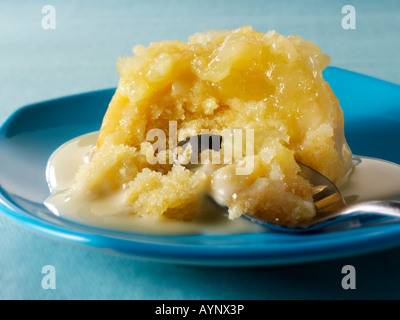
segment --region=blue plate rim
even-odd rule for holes
[[[269,243],[266,247],[217,246],[207,246],[181,245],[161,243],[153,243],[146,241],[134,241],[115,236],[87,232],[86,227],[77,231],[58,226],[31,214],[8,200],[0,187],[0,211],[25,227],[52,238],[80,244],[87,246],[125,254],[138,258],[144,258],[159,261],[193,265],[212,266],[266,266],[294,264],[324,260],[387,249],[400,244],[400,224],[396,223],[379,226],[366,226],[361,229],[354,229],[335,232],[340,237],[333,239],[331,234],[320,234],[318,242],[310,244],[295,241],[296,237],[304,237],[304,235],[286,235],[282,237],[291,243],[289,247],[275,247]],[[116,88],[98,90],[70,95],[27,105],[18,109],[2,122],[0,126],[0,133],[9,125],[25,110],[46,106],[49,102],[53,103],[70,99],[99,94],[107,92],[113,92]],[[191,236],[149,236],[155,239],[174,238],[181,240],[195,240],[200,237],[229,237],[225,235],[193,235]],[[365,235],[366,231],[370,232],[367,237],[360,237],[360,233]],[[254,237],[253,233],[245,236]],[[397,85],[389,82],[390,85]],[[352,71],[342,70],[346,72]]]

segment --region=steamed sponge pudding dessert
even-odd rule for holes
[[[263,33],[246,26],[232,31],[210,31],[192,35],[188,42],[176,41],[155,42],[146,47],[139,45],[133,49],[134,55],[118,60],[119,84],[105,115],[91,161],[81,167],[77,174],[72,196],[82,196],[94,199],[120,194],[120,207],[128,214],[191,220],[196,216],[205,194],[210,194],[220,203],[228,207],[230,219],[245,213],[270,220],[294,224],[313,217],[316,213],[312,200],[312,185],[299,175],[297,160],[311,167],[337,182],[351,170],[351,153],[344,136],[342,111],[338,100],[321,74],[331,60],[312,42],[303,40],[297,36],[285,37],[273,31]],[[178,141],[200,133],[203,128],[215,133],[234,128],[253,132],[252,153],[243,152],[230,163],[206,166],[194,172],[171,163],[171,122],[176,123]],[[154,141],[148,141],[148,134],[153,128],[165,132],[165,151],[153,146]],[[237,174],[237,169],[251,162],[253,168],[247,174]],[[154,159],[167,161],[148,161],[148,154]]]

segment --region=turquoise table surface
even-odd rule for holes
[[[0,123],[20,107],[32,103],[87,91],[116,87],[118,83],[116,61],[119,57],[132,54],[131,48],[137,44],[147,45],[151,42],[166,39],[186,40],[190,34],[211,29],[231,29],[246,25],[263,32],[273,29],[284,35],[297,34],[318,44],[324,52],[332,57],[331,65],[365,74],[395,83],[400,83],[400,1],[326,1],[241,1],[235,0],[157,1],[153,0],[141,1],[6,1],[0,1]],[[259,268],[203,268],[151,262],[99,251],[47,238],[24,227],[0,213],[0,299],[400,299],[400,248],[315,263]],[[356,271],[356,289],[345,290],[342,286],[342,267],[352,264]],[[54,266],[56,273],[56,289],[42,288],[42,268],[48,265]],[[355,29],[344,29],[341,22],[348,12],[341,13],[344,5],[352,5],[355,10]],[[46,4],[55,9],[55,29],[48,29],[41,23],[46,15]]]

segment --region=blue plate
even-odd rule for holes
[[[107,107],[115,89],[109,89],[57,99],[23,107],[14,113],[0,128],[0,210],[26,227],[53,238],[101,249],[159,261],[206,266],[260,266],[283,265],[324,260],[376,251],[400,245],[400,223],[366,225],[360,228],[350,228],[303,234],[287,234],[270,231],[251,234],[224,235],[159,236],[125,233],[83,225],[55,216],[43,205],[43,201],[49,194],[45,176],[45,169],[47,161],[52,152],[63,143],[79,135],[98,130]],[[344,112],[346,136],[353,153],[388,160],[400,164],[400,86],[373,78],[337,68],[329,67],[324,72],[324,76],[341,102]]]

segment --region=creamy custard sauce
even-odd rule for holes
[[[89,161],[89,156],[97,141],[98,132],[93,132],[78,137],[67,142],[61,146],[53,153],[48,162],[46,172],[46,176],[51,194],[45,201],[45,205],[56,215],[85,224],[114,230],[148,234],[174,235],[191,234],[229,234],[259,232],[263,230],[260,226],[254,224],[244,219],[231,220],[227,217],[226,212],[210,200],[204,205],[196,220],[188,222],[162,218],[156,218],[149,216],[128,215],[121,206],[121,193],[116,192],[107,197],[91,200],[87,197],[70,197],[70,189],[73,184],[75,175],[78,169],[85,161]]]
[[[266,231],[263,228],[244,219],[230,220],[223,210],[210,201],[204,206],[196,220],[189,222],[172,220],[165,218],[155,218],[148,216],[128,215],[121,206],[121,193],[116,192],[110,196],[90,201],[87,197],[70,197],[70,189],[73,184],[75,175],[78,169],[85,161],[89,161],[88,156],[95,145],[98,137],[98,132],[93,132],[78,137],[67,142],[58,148],[51,156],[47,165],[46,176],[51,194],[45,201],[45,205],[56,215],[81,223],[114,230],[150,234],[172,235],[193,234],[227,234],[244,233]],[[400,200],[400,166],[383,160],[365,157],[354,157],[354,169],[348,183],[339,188],[348,204],[365,200],[394,199]]]

